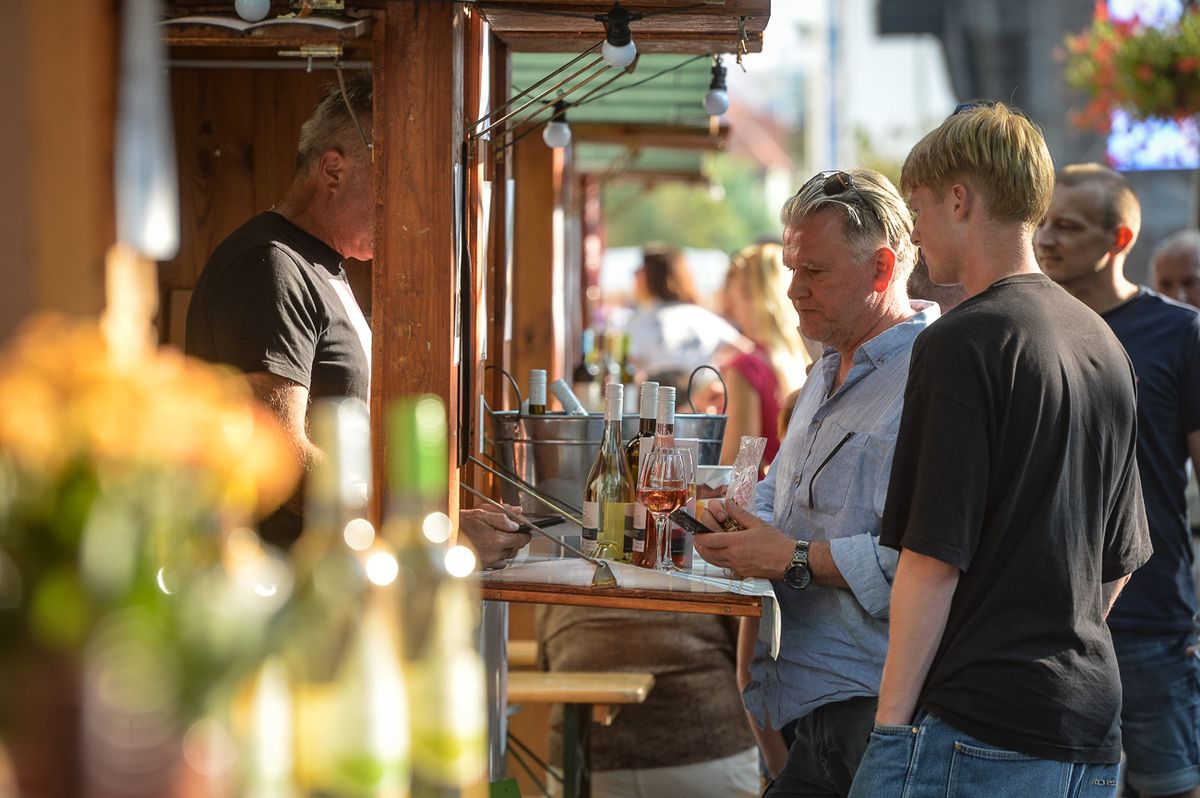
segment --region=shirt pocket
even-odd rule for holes
[[[869,436],[864,432],[847,429],[835,421],[827,421],[811,457],[807,469],[809,474],[801,500],[809,509],[821,513],[832,514],[841,511],[845,504],[851,486],[855,481]]]

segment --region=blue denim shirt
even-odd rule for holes
[[[840,354],[828,349],[802,388],[783,443],[766,478],[757,486],[755,514],[798,539],[829,541],[832,557],[850,590],[811,586],[799,591],[778,580],[773,583],[782,616],[782,635],[779,658],[771,660],[767,647],[760,640],[750,667],[751,681],[744,692],[745,705],[761,724],[769,720],[777,728],[828,703],[878,694],[888,638],[890,592],[898,553],[879,546],[878,539],[914,338],[940,315],[936,304],[913,301],[915,315],[859,346],[844,382],[832,396],[828,395],[840,365]]]

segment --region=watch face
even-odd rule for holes
[[[811,579],[811,574],[808,568],[803,565],[798,564],[790,567],[787,571],[784,578],[785,583],[791,587],[797,589],[802,589],[808,586]]]

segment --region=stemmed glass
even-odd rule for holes
[[[683,447],[655,447],[645,458],[639,473],[637,499],[653,517],[655,525],[655,545],[657,549],[656,569],[662,571],[678,571],[672,560],[668,516],[687,502],[689,498],[689,485],[694,480],[691,453]]]

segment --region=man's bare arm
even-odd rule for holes
[[[892,590],[889,643],[883,672],[876,721],[881,724],[900,725],[910,723],[916,712],[918,697],[941,641],[960,574],[957,568],[934,558],[905,549],[900,554]]]
[[[1104,617],[1107,618],[1119,595],[1130,578],[1130,575],[1126,575],[1116,580],[1102,584],[1104,608]]]
[[[309,391],[306,387],[286,378],[266,372],[252,372],[245,375],[256,398],[265,405],[281,424],[298,461],[307,475],[323,457],[322,452],[312,443],[307,434],[306,419]],[[302,513],[302,490],[298,490],[284,506],[298,513]]]

